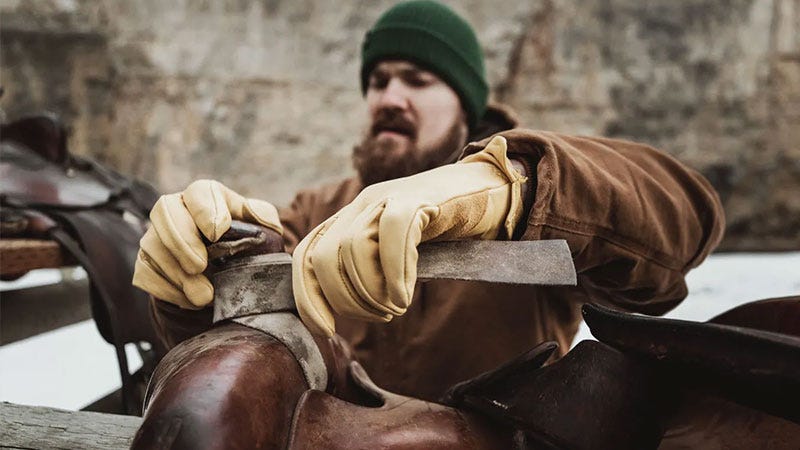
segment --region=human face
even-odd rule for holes
[[[363,181],[367,184],[413,174],[455,161],[467,138],[468,130],[465,114],[455,91],[435,74],[406,61],[384,61],[375,66],[370,76],[366,95],[369,123],[364,140],[354,150],[354,163]]]

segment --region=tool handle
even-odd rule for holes
[[[283,251],[283,240],[280,234],[266,227],[241,221],[233,220],[229,229],[222,235],[218,241],[212,243],[205,239],[210,263],[218,266],[224,262],[249,256],[281,252]]]

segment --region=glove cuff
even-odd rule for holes
[[[523,214],[524,210],[522,195],[522,184],[528,179],[514,168],[508,156],[507,149],[507,140],[502,136],[494,136],[482,151],[475,153],[464,158],[458,163],[473,163],[478,162],[491,164],[498,169],[500,173],[506,180],[509,185],[510,190],[509,207],[508,212],[502,224],[502,228],[505,233],[506,239],[510,239],[514,235],[514,231]]]

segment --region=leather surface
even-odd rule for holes
[[[376,386],[357,362],[351,362],[350,367],[351,380],[375,398],[381,406],[371,407],[354,404],[320,391],[308,390],[300,399],[292,425],[292,436],[288,448],[294,450],[329,449],[355,450],[380,449],[513,449],[514,430],[469,413],[465,413],[443,405],[391,393]]]
[[[596,341],[582,341],[561,359],[548,366],[540,367],[553,350],[552,344],[543,344],[494,371],[454,387],[447,398],[448,403],[465,410],[478,412],[525,431],[526,444],[532,448],[585,449],[620,449],[640,450],[657,448],[662,432],[659,423],[662,395],[666,392],[657,382],[649,367],[609,346]]]
[[[174,449],[274,449],[285,448],[292,415],[298,399],[307,388],[300,367],[284,345],[261,332],[236,324],[231,323],[222,325],[185,341],[173,349],[160,363],[149,386],[144,422],[134,439],[131,449],[169,448]]]
[[[100,333],[109,343],[115,343],[115,338],[125,343],[129,342],[146,341],[160,347],[160,340],[151,321],[148,305],[148,296],[145,292],[131,286],[130,282],[139,241],[142,231],[124,220],[120,214],[105,210],[90,211],[60,212],[53,213],[69,225],[80,242],[84,243],[83,247],[93,266],[91,270],[86,269],[90,274],[93,292],[93,314]],[[98,288],[107,291],[105,296],[98,294]],[[114,321],[116,330],[112,331],[110,321]]]
[[[661,371],[669,374],[671,383],[685,387],[697,387],[780,417],[800,423],[800,355],[800,337],[741,326],[692,322],[680,320],[631,315],[592,305],[586,305],[583,310],[586,321],[595,337],[629,355],[640,357],[650,362]],[[766,312],[772,309],[791,315],[800,315],[800,304],[790,298],[767,306],[751,307],[751,312],[759,309],[762,317],[776,316]],[[752,323],[764,322],[758,315],[753,314]]]
[[[765,412],[742,405],[723,397],[696,390],[692,390],[683,393],[678,397],[675,408],[664,422],[665,433],[658,450],[679,450],[692,449],[715,450],[749,450],[758,449],[781,450],[795,450],[800,448],[800,425]]]
[[[708,321],[714,323],[750,328],[800,337],[800,296],[790,296],[747,303],[725,312]]]
[[[1,141],[20,143],[29,148],[34,149],[43,159],[63,166],[69,161],[69,153],[67,149],[67,133],[66,128],[55,114],[46,113],[41,115],[26,117],[0,125],[0,137]]]
[[[3,204],[10,205],[49,207],[78,207],[89,208],[101,206],[109,201],[112,191],[102,183],[80,171],[72,172],[68,175],[65,168],[53,165],[40,156],[14,143],[3,142],[0,146],[2,158],[0,160],[0,190],[3,196]]]

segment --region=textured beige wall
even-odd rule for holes
[[[0,1],[0,76],[6,92],[0,103],[9,118],[47,108],[59,113],[73,126],[72,148],[151,181],[164,191],[178,190],[197,177],[214,177],[245,193],[285,204],[299,188],[351,174],[349,153],[365,122],[357,80],[359,47],[363,33],[391,1],[330,2],[321,0],[135,1]],[[722,194],[729,223],[725,249],[800,249],[800,0],[657,1],[621,0],[513,0],[496,2],[461,0],[447,2],[474,23],[484,47],[494,99],[513,105],[526,126],[572,133],[623,137],[646,142],[666,150],[704,173]]]

